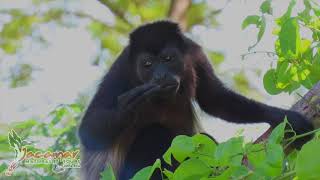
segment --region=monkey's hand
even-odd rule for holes
[[[160,92],[161,88],[159,85],[155,84],[146,84],[139,86],[119,96],[118,97],[118,110],[122,113],[134,112],[136,110],[140,107],[151,98]]]
[[[303,116],[297,112],[291,111],[287,111],[286,115],[288,120],[296,134],[297,135],[299,135],[310,132],[310,131],[314,130],[314,128],[311,122],[309,121]],[[293,144],[294,147],[300,149],[302,146],[304,144],[314,136],[311,134],[304,137],[299,138],[294,141]],[[294,137],[292,136],[295,134],[291,133],[286,133],[286,138]]]

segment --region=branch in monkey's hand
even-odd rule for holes
[[[291,107],[291,110],[294,111],[298,112],[306,117],[315,127],[316,128],[320,128],[320,82],[318,82],[312,89],[295,104]],[[271,127],[253,142],[255,143],[255,144],[267,141],[267,140],[271,133],[273,129]],[[290,146],[285,149],[285,154],[289,154],[294,148]],[[248,166],[248,158],[245,156],[242,161],[244,165]],[[305,141],[307,140],[305,139],[301,139]],[[300,142],[303,143],[307,143],[305,142]]]
[[[294,111],[298,112],[306,117],[315,127],[315,128],[319,128],[320,126],[320,82],[318,82],[312,89],[295,104],[291,107],[291,110]],[[272,128],[269,128],[266,132],[259,137],[254,143],[258,143],[264,141],[266,141],[272,131]],[[287,153],[291,152],[293,148],[289,146],[286,150]]]

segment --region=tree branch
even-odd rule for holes
[[[305,116],[309,121],[311,121],[315,128],[320,128],[320,82],[318,82],[312,89],[297,102],[291,107],[291,110],[298,112]],[[270,134],[272,130],[272,128],[270,128],[256,140],[255,143],[258,143],[267,139]]]
[[[310,91],[295,104],[292,106],[291,110],[299,112],[305,116],[313,123],[316,128],[319,128],[320,126],[320,82],[318,82]]]
[[[168,18],[175,22],[177,22],[180,26],[182,31],[186,31],[187,29],[187,19],[186,15],[189,8],[191,4],[191,0],[172,0],[170,6],[169,12],[168,14]]]

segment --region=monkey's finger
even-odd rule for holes
[[[146,85],[139,86],[119,96],[118,97],[118,102],[120,106],[120,107],[124,106],[135,99],[136,98],[140,96],[145,92],[155,87],[157,85],[151,84],[144,84]]]
[[[152,97],[160,92],[161,88],[160,86],[156,86],[142,94],[143,95],[139,96],[138,97],[128,104],[127,105],[125,110],[130,111],[130,110],[134,110],[136,106],[149,98]]]

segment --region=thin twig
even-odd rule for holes
[[[272,54],[273,57],[278,55],[274,52],[270,51],[252,51],[254,52],[249,52],[241,55],[241,56],[243,60],[246,56],[254,54],[265,54],[269,56],[269,58]]]

